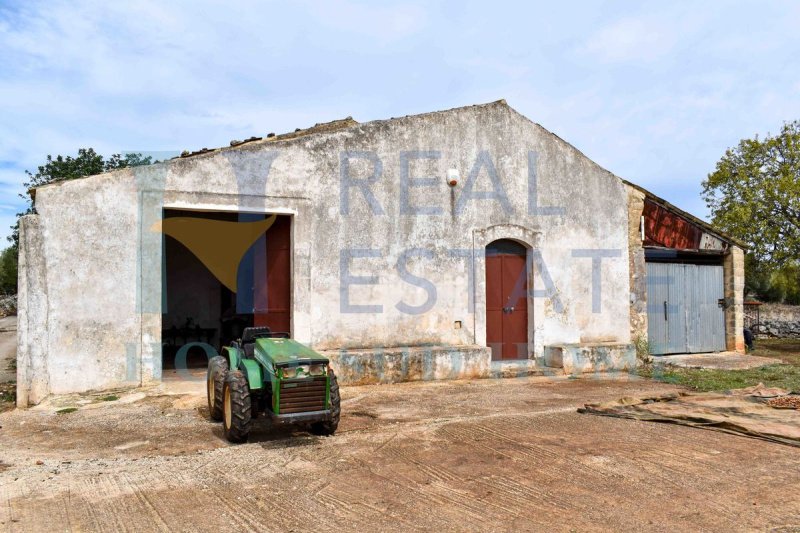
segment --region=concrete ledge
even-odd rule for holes
[[[491,361],[491,377],[496,378],[513,378],[531,376],[538,376],[545,375],[547,370],[551,371],[548,375],[552,372],[552,369],[544,369],[534,360],[501,360],[501,361]]]
[[[732,352],[720,352],[718,353],[696,354],[685,354],[658,356],[653,356],[653,365],[660,367],[670,365],[678,367],[698,369],[733,370],[749,369],[778,364],[785,364],[781,359],[754,356]]]
[[[486,378],[490,376],[491,368],[491,348],[475,345],[463,346],[422,346],[319,351],[323,355],[329,358],[341,384],[365,384],[436,380]]]
[[[636,367],[636,353],[635,348],[632,344],[598,343],[596,344],[565,344],[545,346],[544,354],[545,364],[548,367],[563,369],[564,373],[573,375],[592,372],[629,371]]]

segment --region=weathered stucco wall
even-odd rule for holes
[[[541,269],[546,270],[557,299],[541,296],[532,299],[534,355],[541,355],[544,344],[555,342],[629,341],[626,194],[622,182],[552,134],[500,104],[367,124],[317,140],[308,150],[315,158],[319,178],[314,180],[314,205],[330,205],[314,212],[314,251],[318,257],[312,262],[313,322],[312,343],[320,348],[386,346],[414,343],[481,344],[485,342],[483,247],[489,242],[482,235],[489,231],[492,238],[514,238],[541,253],[541,266],[531,279],[537,292],[545,292]],[[335,156],[345,150],[372,151],[380,157],[383,172],[370,188],[375,200],[372,207],[356,187],[348,191],[349,213],[341,214],[341,169]],[[351,286],[348,293],[353,304],[379,306],[377,313],[340,313],[340,252],[349,249],[372,249],[380,257],[352,259],[351,273],[358,276],[379,275],[375,285]],[[412,162],[411,178],[435,177],[430,186],[410,189],[409,204],[438,211],[429,215],[403,214],[401,198],[401,152],[411,150],[441,151],[440,159]],[[426,302],[427,292],[404,281],[397,267],[404,253],[419,247],[432,255],[409,262],[409,271],[428,280],[436,289],[436,304],[427,312],[413,315],[397,309],[400,302],[416,307]],[[509,205],[505,209],[498,200],[462,200],[471,172],[483,161],[471,191],[493,191],[487,166],[492,164]],[[619,256],[601,260],[602,299],[599,313],[592,310],[592,259],[579,257],[585,249],[611,250]],[[538,207],[563,208],[563,214],[531,214],[529,209],[530,171],[535,174]],[[461,183],[451,190],[444,181],[447,169],[456,169]],[[370,167],[353,170],[357,177],[369,176]],[[469,268],[475,269],[475,289],[469,287]],[[277,159],[273,168],[274,181],[281,182],[276,173],[282,161]],[[534,152],[533,169],[529,169],[529,152]],[[454,329],[454,321],[462,321],[462,329]],[[467,250],[472,258],[457,255]],[[470,308],[470,298],[474,298],[474,314]]]
[[[285,141],[268,141],[40,188],[36,200],[47,290],[46,312],[37,309],[35,320],[46,322],[46,341],[38,341],[47,355],[49,391],[58,393],[144,382],[160,378],[161,284],[162,236],[155,228],[165,207],[176,208],[284,213],[293,215],[292,326],[295,337],[319,349],[334,350],[429,345],[463,346],[469,350],[485,345],[485,273],[482,254],[486,243],[499,238],[517,239],[528,247],[531,271],[529,358],[541,358],[547,344],[631,342],[631,299],[629,194],[622,182],[569,145],[501,102],[366,124]],[[457,171],[459,184],[451,189],[444,180],[449,168]]]
[[[137,354],[141,337],[140,315],[137,308],[139,246],[136,229],[139,205],[135,183],[129,170],[62,184],[42,189],[36,198],[38,229],[42,243],[35,260],[43,272],[46,289],[46,309],[38,307],[36,313],[44,313],[46,334],[37,348],[46,353],[46,365],[41,371],[46,375],[48,392],[57,394],[75,391],[128,385],[139,382]],[[31,254],[26,253],[27,262],[32,261]]]
[[[46,267],[39,216],[27,215],[20,219],[19,234],[19,272],[17,300],[18,304],[17,329],[18,339],[17,362],[17,406],[25,406],[40,402],[49,392],[49,374],[47,366],[48,326],[48,312]]]

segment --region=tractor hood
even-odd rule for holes
[[[260,338],[255,341],[256,347],[256,351],[277,366],[289,366],[303,364],[313,364],[328,363],[329,360],[306,346],[292,339],[280,338]]]

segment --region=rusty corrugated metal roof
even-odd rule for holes
[[[681,235],[676,235],[673,239],[682,241],[682,245],[686,245],[690,239],[694,242],[695,235],[690,228],[688,229],[681,223],[680,218],[703,229],[710,234],[728,243],[733,244],[741,248],[746,249],[750,248],[747,244],[735,238],[720,231],[710,224],[691,214],[677,207],[640,186],[623,179],[622,182],[645,195],[646,199],[661,208],[678,216],[678,220],[673,217],[676,225],[680,227],[678,232]]]

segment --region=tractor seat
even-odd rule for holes
[[[271,332],[271,328],[264,326],[258,327],[248,327],[244,329],[242,336],[241,343],[245,353],[245,358],[253,358],[254,356],[255,341],[257,338],[270,336]]]
[[[241,341],[243,345],[250,344],[254,343],[257,338],[270,336],[271,332],[270,328],[266,326],[260,326],[258,327],[249,327],[245,328],[243,332]]]
[[[254,349],[255,345],[254,341],[243,345],[246,359],[247,358],[253,358],[254,356]]]

